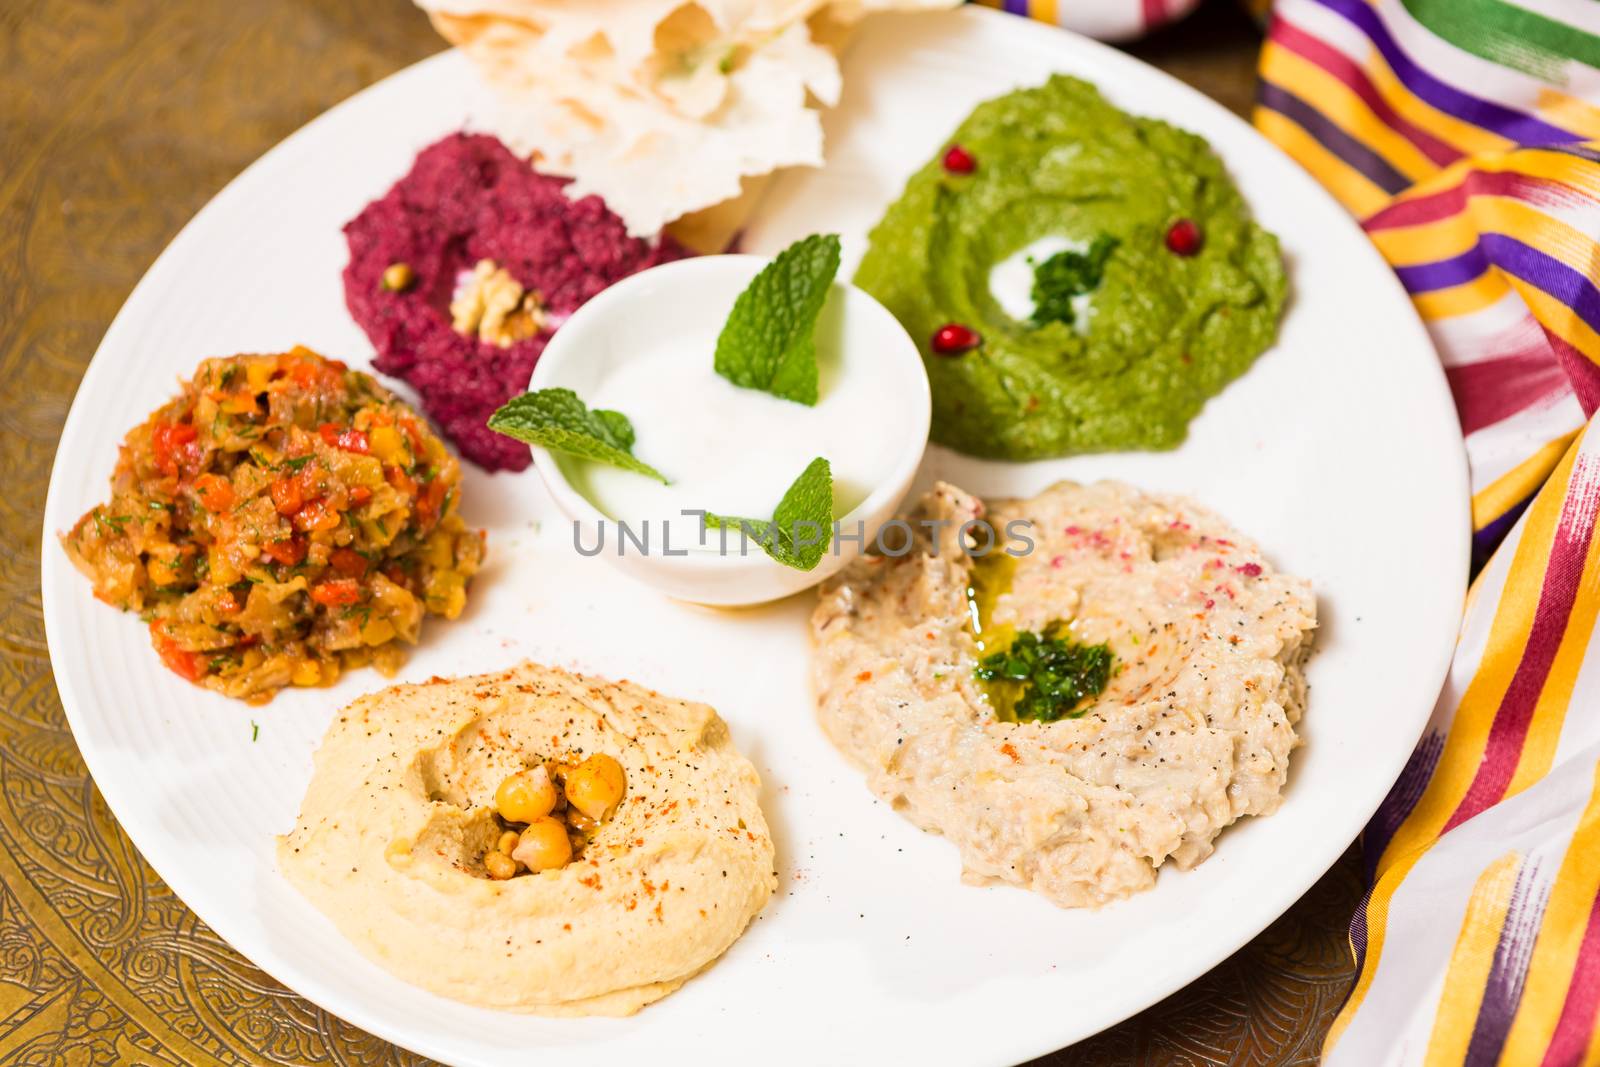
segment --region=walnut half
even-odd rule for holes
[[[450,305],[453,329],[460,333],[503,348],[535,335],[546,326],[546,316],[540,293],[526,290],[502,267],[490,259],[482,259],[476,264],[472,273],[458,288]]]

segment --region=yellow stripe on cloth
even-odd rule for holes
[[[1567,451],[1580,431],[1574,430],[1543,445],[1528,458],[1473,496],[1472,516],[1475,529],[1481,529],[1533,494],[1545,482]]]
[[[1479,235],[1466,212],[1459,212],[1436,220],[1414,226],[1377,229],[1368,234],[1391,265],[1398,267],[1412,266],[1444,260],[1467,252],[1477,243]]]
[[[1497,232],[1513,238],[1557,259],[1580,274],[1588,275],[1593,271],[1600,249],[1594,238],[1524,200],[1501,196],[1486,196],[1471,197],[1468,211],[1480,232]]]
[[[1468,282],[1446,288],[1412,295],[1412,302],[1421,317],[1430,322],[1470,315],[1492,306],[1506,296],[1512,287],[1500,271],[1488,271]]]
[[[1522,995],[1506,1039],[1500,1063],[1511,1065],[1538,1063],[1550,1041],[1563,1008],[1595,897],[1600,890],[1600,864],[1594,861],[1600,854],[1600,768],[1596,772],[1587,804],[1570,839],[1560,868],[1550,892],[1530,959]]]
[[[1600,139],[1600,109],[1586,101],[1549,88],[1539,90],[1537,108],[1543,119],[1554,124],[1577,133],[1588,139]]]
[[[1453,1067],[1464,1062],[1509,907],[1520,867],[1520,857],[1513,851],[1490,864],[1479,877],[1471,893],[1447,968],[1425,1060],[1425,1067]]]

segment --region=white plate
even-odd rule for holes
[[[1190,873],[1164,872],[1155,891],[1098,912],[1062,911],[1021,890],[962,886],[954,850],[878,804],[815,728],[807,681],[806,596],[739,614],[686,607],[650,595],[600,559],[578,557],[536,476],[467,476],[466,518],[489,529],[490,561],[460,622],[430,622],[406,678],[494,669],[526,657],[643,682],[717,705],[761,772],[780,865],[781,890],[751,930],[702,978],[630,1020],[563,1020],[493,1015],[421,993],[365,960],[275,872],[272,838],[292,824],[316,744],[334,708],[383,682],[370,670],[348,674],[334,691],[290,691],[253,709],[189,686],[161,668],[138,621],[95,602],[54,539],[104,494],[121,434],[164,400],[203,356],[306,345],[361,365],[371,350],[342,305],[343,224],[406,170],[414,152],[482,110],[467,67],[453,54],[427,60],[333,109],[260,159],[207,206],[160,257],[108,331],[67,419],[46,508],[45,615],[59,690],[77,741],[103,795],[145,857],[199,916],[266,971],[330,1011],[410,1049],[458,1064],[527,1063],[537,1051],[582,1048],[586,1063],[759,1060],[765,1063],[1014,1062],[1085,1037],[1176,990],[1236,949],[1288,906],[1341,855],[1397,775],[1435,700],[1453,644],[1467,573],[1468,496],[1457,422],[1436,356],[1404,293],[1355,224],[1307,175],[1219,105],[1116,51],[1025,20],[970,9],[870,22],[847,57],[845,103],[828,118],[830,166],[781,178],[747,243],[763,253],[820,228],[842,232],[851,269],[867,226],[976,102],[1062,70],[1096,80],[1119,106],[1173,120],[1211,139],[1265,225],[1281,235],[1295,290],[1279,344],[1202,412],[1182,450],[1010,466],[934,452],[924,469],[980,492],[1034,490],[1059,477],[1113,477],[1197,496],[1261,541],[1279,566],[1316,582],[1322,623],[1309,708],[1282,810],[1226,832],[1214,857]]]

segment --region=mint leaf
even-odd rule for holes
[[[1091,292],[1099,286],[1106,261],[1120,242],[1110,235],[1099,235],[1086,252],[1062,251],[1036,265],[1031,294],[1036,306],[1031,319],[1036,326],[1043,326],[1055,320],[1072,326],[1075,316],[1071,301],[1077,296]]]
[[[783,565],[806,571],[814,569],[820,561],[831,539],[833,514],[833,493],[830,463],[825,458],[819,457],[812,461],[788,489],[777,506],[771,520],[720,516],[707,512],[704,516],[705,526],[737,528],[759,543],[769,556]]]
[[[812,235],[789,246],[764,268],[738,297],[718,339],[713,362],[716,372],[736,385],[760,390],[810,406],[818,401],[818,380],[814,336],[815,325],[840,262],[840,240],[836,234]]]
[[[490,417],[487,424],[491,430],[533,445],[615,466],[651,477],[667,485],[667,480],[660,472],[633,456],[634,431],[628,419],[619,412],[607,410],[589,410],[571,389],[550,388],[525,393],[510,400]]]

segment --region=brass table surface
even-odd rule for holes
[[[422,16],[403,0],[0,0],[0,398],[0,831],[0,1064],[415,1063],[418,1059],[363,1033],[288,992],[248,963],[195,918],[146,865],[111,816],[88,777],[62,714],[45,646],[38,578],[43,503],[56,440],[78,381],[110,319],[153,259],[188,218],[256,156],[336,101],[441,47]],[[1266,933],[1183,991],[1116,1028],[1040,1062],[1050,1064],[1284,1064],[1314,1062],[1321,1037],[1353,978],[1344,932],[1361,889],[1353,851]],[[1195,18],[1131,49],[1241,112],[1249,108],[1254,83],[1255,29],[1228,0],[1214,0]],[[1018,1005],[1020,1011],[1072,1011],[1067,1003]]]

